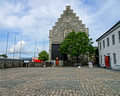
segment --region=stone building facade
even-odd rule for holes
[[[76,32],[82,31],[83,32],[87,32],[85,33],[89,34],[89,29],[85,27],[85,24],[82,24],[82,20],[79,20],[79,17],[75,15],[77,14],[75,13],[74,13],[70,6],[66,6],[66,10],[63,11],[63,15],[62,13],[59,19],[58,17],[58,22],[55,22],[55,26],[52,27],[52,30],[49,31],[49,61],[54,62],[54,65],[58,65],[56,63],[56,59],[60,60],[59,61],[59,65],[58,63],[59,66],[63,66],[63,62],[65,59],[65,57],[60,55],[60,52],[58,50],[60,46],[61,43],[70,31],[71,33],[73,29]]]

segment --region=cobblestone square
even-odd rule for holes
[[[57,67],[37,68],[32,68],[28,67],[30,68],[16,68],[0,69],[0,96],[120,96],[120,71],[116,71],[108,69],[102,68],[94,68],[90,69],[87,67],[83,67],[80,69],[79,69],[76,67]]]

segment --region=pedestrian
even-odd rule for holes
[[[46,63],[44,61],[43,63],[43,67],[45,68],[46,67]]]

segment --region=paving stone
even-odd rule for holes
[[[3,88],[12,88],[22,83],[25,83],[27,81],[23,80],[6,80],[1,82],[0,83],[0,87]]]
[[[3,69],[0,69],[0,96],[119,96],[120,94],[120,75],[118,71],[111,70],[102,68],[94,68],[90,69],[86,67],[83,67],[80,69],[73,67],[65,67],[67,68],[61,67],[49,67],[45,68],[13,68],[7,69],[3,71]]]

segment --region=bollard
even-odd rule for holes
[[[93,68],[93,63],[91,62],[89,62],[89,68]]]

